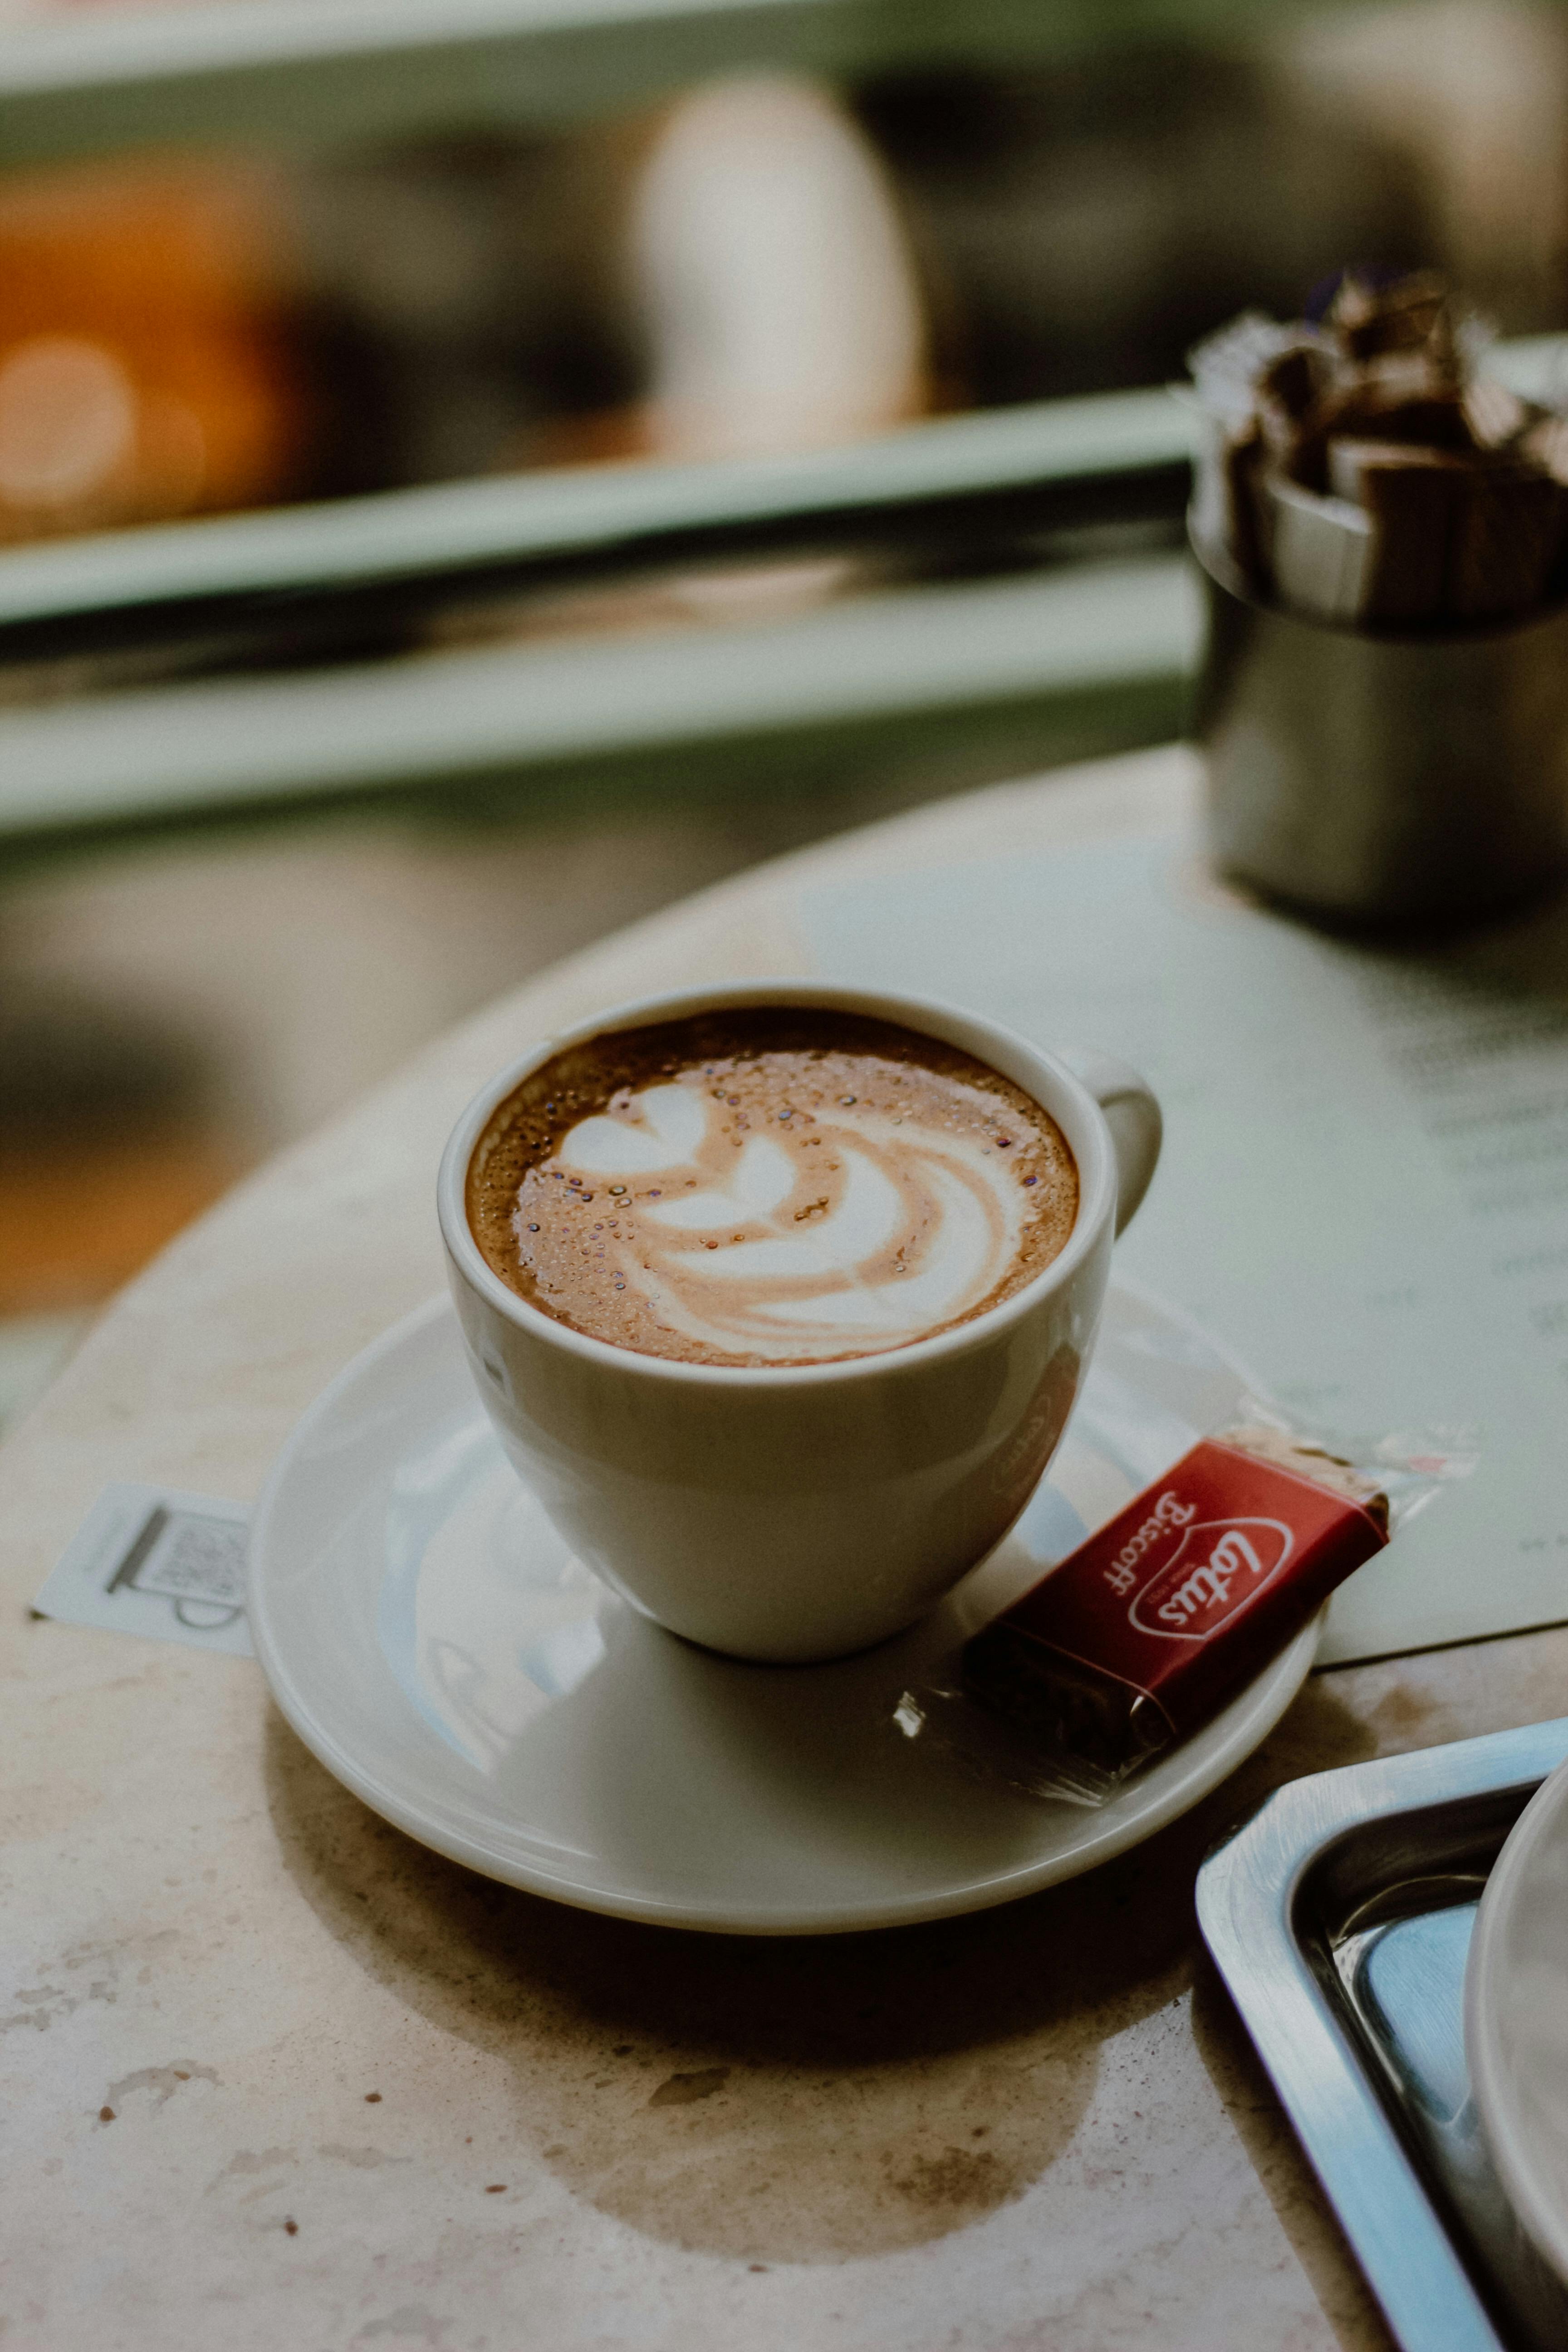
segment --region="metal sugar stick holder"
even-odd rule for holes
[[[1191,541],[1206,597],[1207,630],[1192,727],[1207,762],[1209,840],[1216,866],[1230,877],[1332,926],[1355,929],[1441,926],[1497,914],[1548,888],[1568,872],[1568,603],[1488,626],[1397,633],[1316,619],[1261,600],[1194,534]]]

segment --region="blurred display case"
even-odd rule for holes
[[[357,795],[559,794],[638,774],[658,793],[695,777],[766,792],[795,774],[897,766],[914,744],[959,779],[1160,737],[1178,726],[1196,617],[1178,549],[1189,425],[1158,384],[1193,334],[1246,299],[1287,302],[1348,250],[1426,250],[1435,202],[1410,148],[1289,29],[1335,15],[1198,0],[1186,6],[899,8],[872,0],[211,0],[175,10],[35,7],[0,37],[0,279],[13,297],[0,336],[0,838],[35,841]]]

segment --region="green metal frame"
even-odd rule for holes
[[[847,78],[923,63],[1035,61],[1155,37],[1187,39],[1258,22],[1263,0],[970,0],[960,9],[949,0],[224,0],[226,5],[7,30],[0,49],[0,108],[7,161],[35,160],[149,145],[246,140],[332,142],[560,124],[612,113],[718,73],[777,68]]]
[[[456,652],[282,674],[221,677],[0,711],[0,837],[43,845],[50,837],[457,786],[493,788],[523,776],[557,797],[570,782],[601,785],[643,761],[666,787],[684,762],[691,789],[709,789],[725,765],[754,784],[843,758],[886,764],[894,748],[952,759],[966,726],[1005,736],[1021,760],[1097,739],[1148,740],[1173,730],[1197,633],[1196,598],[1184,562],[1169,557],[847,600],[772,625]]]
[[[1192,426],[1185,410],[1158,390],[1032,405],[921,424],[885,437],[800,457],[700,465],[617,464],[486,479],[54,542],[0,555],[0,661],[37,659],[201,634],[302,637],[391,620],[453,600],[572,585],[686,565],[861,550],[984,550],[1085,524],[1180,516],[1188,481]]]
[[[1018,571],[1020,546],[1087,523],[1180,517],[1188,475],[1189,415],[1158,391],[947,419],[808,457],[696,467],[625,466],[517,478],[55,543],[0,558],[0,658],[35,663],[200,643],[248,656],[268,646],[340,649],[453,604],[646,572],[837,551],[1013,556],[1014,576],[859,594],[784,622],[442,652],[104,690],[0,710],[0,840],[36,847],[128,827],[184,824],[394,793],[468,791],[526,778],[530,796],[623,789],[639,763],[650,787],[710,789],[722,773],[775,791],[787,774],[963,756],[963,746],[1005,742],[1018,763],[1173,732],[1194,642],[1194,604],[1176,557]]]

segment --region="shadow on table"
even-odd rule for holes
[[[602,2211],[675,2245],[755,2261],[840,2261],[940,2238],[1021,2195],[1069,2147],[1096,2095],[1102,2046],[1191,1988],[1197,1958],[1191,1880],[1212,1838],[1283,1778],[1365,1756],[1372,1740],[1324,1682],[1313,1682],[1250,1765],[1184,1822],[1082,1880],[967,1919],[831,1938],[743,1938],[638,1927],[497,1886],[407,1839],[332,1781],[275,1714],[268,1729],[268,1791],[283,1857],[307,1901],[374,1979],[430,2021],[515,2071],[518,2124],[568,2187]],[[1283,2126],[1259,2168],[1328,2311],[1364,2303],[1349,2263],[1323,2227],[1317,2189]],[[1258,2162],[1258,2078],[1215,2078]],[[1298,2231],[1297,2209],[1318,2218],[1317,2234]]]
[[[918,1927],[831,1937],[744,1938],[650,1927],[572,1909],[486,1881],[420,1846],[369,1811],[322,1769],[273,1713],[266,1761],[270,1809],[284,1860],[310,1906],[372,1977],[436,2026],[513,2071],[519,2128],[576,2195],[637,2230],[688,2249],[758,2261],[828,2261],[877,2254],[943,2236],[1020,2196],[1068,2149],[1096,2099],[1103,2045],[1188,1992],[1199,1958],[1191,1894],[1198,1861],[1226,1824],[1283,1779],[1369,1753],[1365,1730],[1321,1681],[1309,1685],[1276,1734],[1240,1773],[1183,1822],[1091,1874],[1003,1908]],[[1265,2177],[1288,2229],[1294,2202],[1321,2211],[1309,2172],[1287,2135],[1269,2165],[1294,2173],[1291,2197]],[[1336,2293],[1324,2305],[1353,2304],[1360,2291],[1344,2257]],[[1258,2089],[1247,2076],[1238,2104],[1250,2111]],[[1140,2095],[1112,2083],[1109,2099]]]

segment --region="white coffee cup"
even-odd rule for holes
[[[1097,1330],[1114,1237],[1141,1201],[1159,1157],[1161,1114],[1149,1087],[1122,1064],[1075,1056],[1074,1067],[995,1024],[938,1002],[782,980],[689,990],[616,1007],[535,1046],[486,1087],[458,1123],[442,1162],[437,1202],[452,1288],[477,1387],[508,1455],[579,1557],[633,1605],[673,1632],[719,1651],[768,1663],[821,1660],[861,1649],[914,1622],[994,1547],[1024,1507],[1059,1442]],[[609,1033],[723,1008],[783,1003],[883,1018],[965,1050],[1014,1081],[1057,1120],[1078,1162],[1080,1205],[1068,1245],[1041,1274],[994,1307],[937,1335],[874,1355],[797,1366],[719,1367],[641,1354],[581,1333],[523,1301],[489,1267],[468,1223],[465,1181],[473,1151],[494,1110],[529,1074],[567,1046]]]

